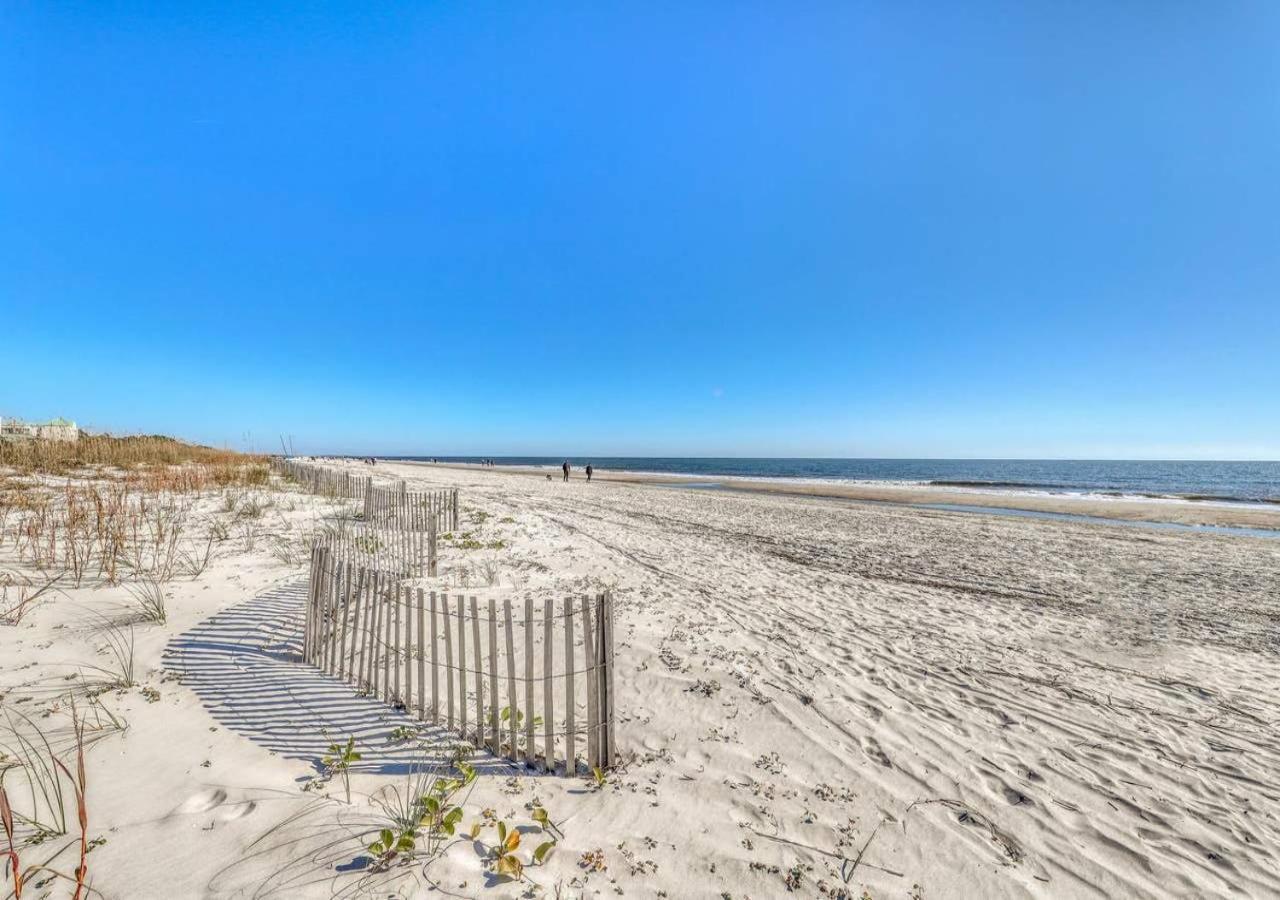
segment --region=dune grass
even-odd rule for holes
[[[266,456],[246,454],[189,443],[174,438],[156,435],[119,437],[93,434],[74,442],[27,440],[0,440],[0,467],[9,467],[20,472],[58,474],[85,467],[99,466],[132,469],[142,466],[175,466],[187,463],[197,463],[205,465],[238,467],[255,464],[263,467],[262,478],[265,482]]]

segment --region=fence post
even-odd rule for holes
[[[584,596],[581,600],[581,606],[583,621],[585,674],[587,686],[587,763],[589,770],[600,766],[599,747],[599,728],[598,682],[596,670],[596,656],[594,628],[590,599]]]
[[[438,699],[437,642],[437,602],[436,595],[433,590],[430,594],[430,605],[431,677],[432,723],[438,723],[438,714],[439,708]]]
[[[458,610],[459,679],[460,683],[460,711],[461,731],[465,739],[468,722],[468,709],[466,685],[467,680],[465,621],[465,602],[462,594],[455,597]]]
[[[349,577],[344,560],[339,559],[335,564],[336,569],[330,589],[331,601],[328,605],[328,636],[324,654],[322,668],[331,673],[335,670],[335,658],[337,650],[338,638],[337,618],[344,599],[343,583],[344,579]]]
[[[357,691],[364,691],[368,683],[368,658],[370,650],[369,641],[373,611],[375,601],[373,591],[375,572],[366,568],[367,575],[364,590],[364,597],[361,601],[363,608],[358,639],[359,649],[359,658],[354,667],[355,680]]]
[[[350,596],[350,602],[353,607],[351,619],[352,623],[353,635],[352,658],[355,654],[355,644],[354,637],[358,632],[361,607],[361,597],[365,575],[365,571],[362,567],[357,570],[355,590]],[[351,673],[352,666],[348,662],[346,650],[347,640],[347,633],[346,620],[344,617],[344,625],[342,641],[342,648],[339,677],[345,680]]]
[[[491,743],[491,751],[495,756],[500,754],[500,722],[498,700],[498,660],[496,616],[494,599],[490,597],[488,602],[489,674],[489,682],[491,725],[490,729]]]
[[[437,533],[434,515],[429,521],[428,535],[427,539],[428,543],[427,554],[427,576],[433,578],[437,576]]]
[[[519,760],[518,736],[519,722],[519,703],[515,677],[514,641],[512,631],[512,612],[510,598],[504,598],[504,619],[508,688],[508,715],[509,713],[511,750],[509,758],[514,762]]]
[[[373,627],[370,633],[370,663],[369,682],[371,695],[377,698],[379,690],[378,646],[383,612],[383,605],[381,599],[384,577],[381,572],[376,572],[375,577],[373,596]]]
[[[403,683],[404,690],[402,701],[407,715],[412,715],[412,701],[413,673],[411,649],[412,644],[411,629],[412,622],[411,589],[401,585],[397,590],[397,609],[396,622],[399,627],[402,607],[404,614],[404,628],[402,636],[397,638],[397,642],[403,650],[403,654],[398,650],[396,659],[397,677],[397,691]],[[402,654],[404,658],[404,679],[402,683],[399,677],[400,659]]]
[[[475,656],[476,706],[476,718],[477,738],[474,745],[478,748],[483,747],[485,742],[484,699],[483,650],[477,606],[477,598],[473,596],[470,599],[470,608],[472,620],[472,631]]]
[[[574,725],[575,701],[574,679],[573,600],[568,597],[564,602],[566,689],[566,755],[565,777],[570,777],[576,774],[576,738]]]
[[[602,704],[605,721],[605,743],[604,764],[607,768],[616,764],[616,750],[614,732],[614,690],[613,601],[611,593],[604,593],[601,598],[603,624],[602,635],[604,674],[604,699]]]
[[[314,612],[318,567],[318,558],[323,549],[317,545],[313,544],[311,556],[311,563],[309,575],[307,600],[304,617],[304,627],[302,655],[304,661],[309,659],[310,648],[314,623]]]
[[[524,634],[525,640],[525,707],[525,735],[526,739],[525,754],[526,765],[533,766],[536,760],[536,749],[534,741],[534,725],[535,713],[534,694],[533,619],[533,602],[531,597],[525,597],[525,608]]]
[[[418,658],[417,662],[418,674],[417,682],[418,694],[418,716],[419,720],[425,720],[425,695],[426,691],[425,678],[425,662],[426,656],[424,610],[424,594],[422,588],[417,588],[416,592],[417,620],[417,640]]]
[[[399,675],[399,658],[395,648],[392,618],[393,611],[398,615],[398,603],[393,610],[394,596],[399,590],[398,585],[389,574],[386,578],[386,616],[383,630],[384,638],[383,675],[383,698],[392,703],[398,686],[391,683],[391,666],[392,654],[396,652],[395,663],[397,680]]]
[[[447,727],[452,731],[454,724],[454,674],[452,644],[452,626],[448,621],[449,613],[448,593],[441,592],[440,597],[442,605],[443,615],[442,619],[445,641],[445,659],[447,710]]]
[[[553,671],[553,602],[549,597],[544,604],[544,649],[543,672],[544,714],[544,745],[545,749],[544,770],[550,773],[555,772],[554,733],[554,707],[552,681]]]

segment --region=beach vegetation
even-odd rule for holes
[[[331,743],[326,754],[322,758],[322,762],[329,777],[336,775],[342,779],[347,804],[351,803],[350,780],[350,767],[362,758],[360,753],[355,750],[354,736],[350,736],[345,744]]]
[[[487,864],[497,876],[518,880],[522,878],[527,867],[541,865],[555,847],[558,841],[548,828],[549,821],[544,810],[539,807],[534,810],[534,817],[546,839],[539,843],[531,852],[527,862],[518,853],[522,843],[523,835],[520,828],[508,825],[504,820],[493,820],[492,825],[496,830],[497,841],[491,845],[481,843]]]
[[[393,743],[403,743],[415,739],[418,733],[415,727],[408,725],[400,725],[393,729],[389,736],[389,741]]]
[[[25,885],[37,874],[45,876],[45,880],[62,879],[74,885],[73,900],[85,895],[88,878],[87,857],[93,845],[88,836],[87,780],[84,762],[85,723],[78,713],[73,699],[71,705],[71,744],[66,752],[74,754],[74,769],[55,751],[52,739],[29,717],[8,712],[0,743],[0,826],[5,836],[5,871],[13,880],[12,898],[21,898]],[[67,805],[73,799],[78,833],[78,864],[70,875],[50,865],[66,848],[60,849],[43,861],[24,865],[20,850],[41,845],[51,838],[69,833]]]
[[[190,576],[192,580],[199,578],[207,568],[212,559],[215,537],[211,531],[207,536],[203,546],[196,542],[192,542],[187,550],[181,551],[179,560],[184,573]]]
[[[40,603],[52,595],[63,575],[56,574],[44,580],[42,584],[34,584],[30,578],[21,573],[9,571],[0,571],[0,625],[19,625],[24,617]]]
[[[163,624],[167,618],[165,593],[163,584],[157,576],[145,576],[139,581],[126,586],[126,590],[132,601],[133,608],[139,620],[150,623]]]
[[[26,473],[63,474],[88,467],[106,467],[129,470],[150,466],[172,467],[194,464],[207,468],[206,478],[213,481],[215,473],[222,484],[241,483],[250,480],[265,482],[267,475],[265,456],[241,453],[188,443],[165,435],[139,436],[82,435],[78,441],[0,441],[0,466]]]
[[[135,642],[133,624],[129,622],[121,623],[114,622],[106,617],[95,614],[100,634],[106,642],[102,650],[108,662],[102,665],[85,666],[105,678],[98,686],[103,690],[124,690],[135,686]]]
[[[384,869],[397,859],[424,855],[430,858],[438,854],[449,840],[456,836],[464,815],[463,806],[476,778],[475,768],[461,761],[451,771],[441,767],[416,767],[407,775],[403,788],[393,785],[374,795],[373,802],[378,811],[381,824],[367,850],[374,856],[374,869]]]

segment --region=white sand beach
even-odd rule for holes
[[[378,463],[375,477],[406,479],[409,488],[458,487],[463,531],[441,546],[439,583],[475,585],[483,567],[509,596],[558,596],[607,587],[617,599],[617,737],[622,760],[603,780],[541,775],[476,752],[476,780],[463,805],[463,831],[480,822],[479,840],[456,839],[439,856],[370,871],[367,845],[376,831],[378,804],[441,735],[401,739],[416,722],[299,661],[306,540],[320,518],[340,504],[291,489],[227,488],[184,500],[190,547],[212,546],[208,568],[163,583],[166,622],[139,621],[127,586],[66,586],[0,632],[0,706],[68,744],[69,689],[91,723],[86,760],[90,886],[103,898],[440,896],[547,897],[1270,897],[1280,892],[1280,700],[1280,541],[978,515],[762,492],[703,491],[577,478],[568,484],[499,471]],[[496,877],[487,861],[496,818],[523,829],[525,861],[540,831],[530,814],[541,806],[560,835],[555,849],[519,881]],[[134,686],[108,688],[107,622],[128,623],[134,638]],[[54,868],[75,868],[74,804],[67,830],[23,849],[24,862],[47,853]],[[351,766],[352,803],[321,761],[331,743],[351,737],[363,758]],[[26,896],[69,896],[69,884],[35,875]],[[11,538],[0,545],[0,569],[23,570]],[[95,679],[103,685],[95,701],[82,696]]]

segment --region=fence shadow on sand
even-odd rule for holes
[[[171,640],[165,651],[165,666],[182,678],[221,725],[286,758],[305,760],[320,773],[329,744],[354,737],[363,759],[351,767],[353,772],[401,776],[416,768],[450,761],[459,738],[445,728],[424,723],[373,697],[360,695],[353,686],[331,677],[302,660],[307,583],[304,579],[272,589],[246,602],[223,611]],[[480,774],[537,774],[478,750],[470,760]],[[402,725],[416,730],[418,740],[394,741],[390,735]]]

